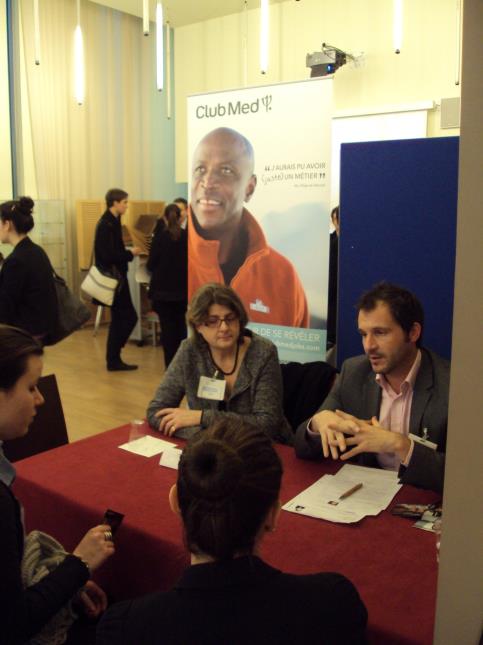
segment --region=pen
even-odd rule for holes
[[[364,483],[358,483],[348,490],[341,495],[339,496],[339,500],[341,500],[345,499],[350,496],[357,491],[362,488],[363,484]]]

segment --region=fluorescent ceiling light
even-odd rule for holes
[[[265,75],[268,70],[269,37],[269,0],[261,0],[260,3],[260,72]]]
[[[149,0],[143,0],[143,32],[144,36],[148,36],[150,32],[149,11]]]
[[[156,9],[156,78],[157,88],[159,91],[163,90],[164,82],[164,61],[163,38],[163,8],[161,2],[157,2]]]
[[[403,0],[393,0],[393,47],[396,54],[400,53],[402,47],[403,31]]]
[[[80,0],[77,0],[77,24],[74,33],[74,93],[76,101],[79,105],[83,105],[85,98],[85,78],[84,55],[84,49],[83,36],[80,21]]]
[[[40,64],[40,30],[39,7],[39,0],[33,0],[34,24],[34,56],[35,64],[38,65]]]

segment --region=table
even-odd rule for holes
[[[171,587],[188,561],[179,518],[173,515],[168,504],[168,490],[176,481],[176,471],[159,466],[159,456],[145,458],[116,448],[129,439],[130,427],[125,426],[16,462],[17,478],[13,489],[25,507],[27,530],[39,529],[52,534],[71,551],[87,529],[99,523],[107,507],[125,513],[125,519],[116,537],[116,554],[94,576],[114,600]],[[261,555],[271,565],[293,573],[336,571],[344,574],[354,582],[369,611],[369,643],[384,645],[424,645],[432,643],[437,573],[435,538],[432,533],[412,528],[412,520],[394,516],[387,511],[353,525],[341,525],[282,511],[277,531],[265,537]],[[330,461],[322,463],[299,461],[290,447],[276,446],[284,465],[282,504],[289,500],[324,474],[336,472],[342,464]],[[404,485],[393,502],[431,503],[437,500],[437,494]]]

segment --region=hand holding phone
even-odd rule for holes
[[[104,514],[104,515],[100,523],[110,525],[112,535],[113,537],[120,526],[123,520],[124,515],[111,509],[107,509]]]

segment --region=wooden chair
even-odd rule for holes
[[[45,400],[44,405],[40,406],[27,434],[22,437],[3,443],[3,449],[6,457],[12,462],[20,460],[65,444],[69,442],[62,405],[55,375],[51,374],[40,378],[38,388]]]

